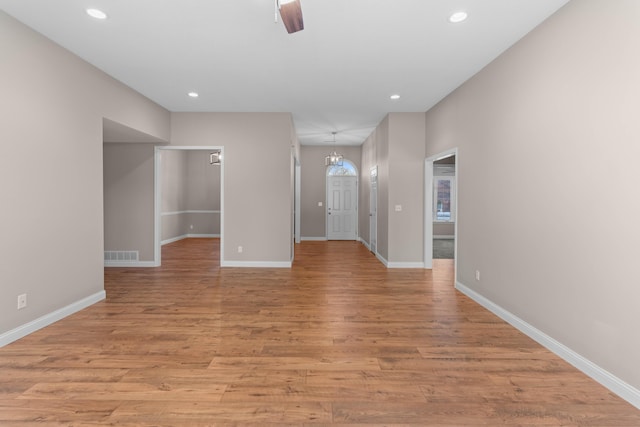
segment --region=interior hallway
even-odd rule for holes
[[[507,425],[640,426],[639,411],[453,289],[453,260],[435,260],[433,271],[420,269],[388,270],[362,245],[355,242],[303,242],[297,246],[293,269],[218,268],[218,239],[188,239],[164,246],[162,268],[110,268],[105,271],[106,300],[0,349],[0,425],[20,425],[38,422],[42,425],[204,426],[209,425],[437,425],[464,426]]]

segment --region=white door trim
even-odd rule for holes
[[[220,179],[220,265],[222,265],[224,260],[224,164],[225,166],[224,146],[156,146],[154,154],[154,262],[155,266],[161,266],[161,213],[161,169],[162,165],[161,158],[161,151],[168,150],[190,150],[209,151],[218,150],[221,152]]]
[[[357,241],[360,235],[359,232],[359,186],[360,182],[359,177],[359,172],[358,168],[355,163],[347,159],[342,160],[352,165],[356,173],[353,177],[355,178],[355,223],[354,228],[355,236],[353,240]],[[325,221],[325,240],[329,240],[329,221],[328,217],[329,195],[329,171],[332,166],[327,166],[325,170],[325,211],[324,215]]]
[[[295,222],[294,226],[295,230],[295,243],[301,243],[301,229],[300,231],[301,223],[301,166],[298,160],[299,159],[295,159],[295,208],[295,216],[294,220]]]
[[[377,194],[378,192],[378,167],[377,165],[370,168],[370,196],[369,219],[369,248],[371,252],[377,255],[378,254],[377,247],[377,220],[378,198]],[[375,194],[375,218],[372,212],[372,199]],[[375,186],[373,178],[375,174]],[[373,234],[375,234],[375,239],[373,235]]]

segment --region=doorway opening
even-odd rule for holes
[[[326,204],[327,208],[326,217],[326,234],[328,240],[357,240],[358,230],[358,194],[357,169],[351,161],[344,159],[341,165],[328,166],[326,170]]]
[[[454,259],[454,273],[457,269],[457,234],[458,214],[457,203],[458,149],[453,149],[425,159],[425,174],[424,239],[424,262],[425,268],[433,268],[433,259],[444,258]]]
[[[433,259],[455,259],[455,218],[456,202],[455,191],[456,187],[455,182],[455,155],[434,161],[433,212]]]
[[[155,259],[157,266],[161,265],[162,245],[193,237],[219,238],[219,263],[223,263],[224,233],[224,148],[220,146],[186,146],[182,147],[155,147],[155,218],[154,225]]]

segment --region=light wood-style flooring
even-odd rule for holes
[[[364,246],[355,242],[304,242],[297,246],[293,269],[219,269],[217,239],[188,239],[164,246],[162,268],[110,268],[105,271],[106,300],[0,349],[0,426],[229,426],[339,425],[356,426],[640,426],[639,411],[453,289],[453,260],[434,260],[434,270],[386,270]]]

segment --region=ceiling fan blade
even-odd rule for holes
[[[290,34],[304,29],[304,26],[300,1],[301,0],[280,0],[280,14],[288,33]]]

